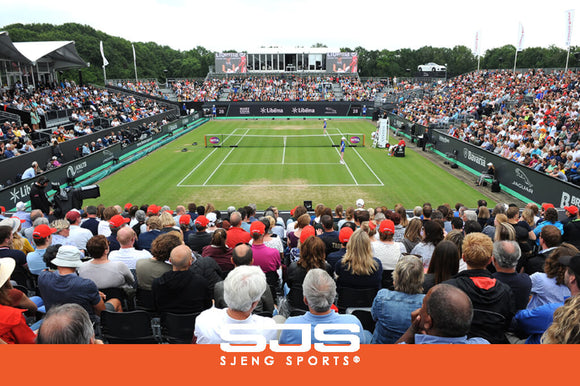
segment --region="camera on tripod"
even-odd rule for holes
[[[70,187],[62,188],[58,182],[51,182],[52,189],[56,191],[55,195],[53,197],[54,216],[57,218],[64,218],[67,212],[73,209],[81,210],[84,199],[100,198],[100,188],[96,184],[78,188]]]

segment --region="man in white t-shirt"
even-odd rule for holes
[[[398,242],[394,242],[393,239],[395,231],[394,221],[386,219],[381,222],[379,226],[379,241],[373,241],[371,244],[373,251],[373,256],[380,260],[384,270],[394,270],[396,265],[402,254],[402,252],[407,252],[403,244]]]
[[[80,249],[78,250],[86,251],[86,243],[94,236],[90,230],[80,227],[81,221],[81,216],[79,210],[74,209],[67,212],[66,217],[70,225],[69,230],[69,239]]]
[[[117,240],[120,245],[120,249],[116,251],[111,251],[108,257],[110,261],[120,261],[126,264],[130,270],[136,270],[136,261],[140,259],[150,258],[152,257],[151,253],[146,250],[136,250],[134,247],[134,243],[136,239],[136,235],[131,227],[126,226],[119,229],[117,233]]]
[[[194,333],[198,344],[241,343],[252,344],[256,341],[246,340],[240,336],[239,340],[228,339],[224,334],[230,325],[248,326],[254,327],[243,331],[243,335],[263,335],[268,342],[277,338],[277,331],[274,327],[276,323],[273,319],[252,314],[252,312],[260,301],[262,295],[268,288],[265,275],[258,266],[240,266],[229,272],[224,282],[224,299],[228,308],[220,309],[213,307],[201,313],[196,320]],[[242,335],[241,330],[230,329],[229,334],[234,335]]]

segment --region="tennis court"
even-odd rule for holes
[[[425,202],[444,203],[466,202],[475,204],[482,194],[413,151],[416,145],[410,145],[404,158],[388,157],[385,149],[372,148],[371,134],[376,128],[375,123],[367,120],[328,120],[327,134],[323,136],[323,123],[319,120],[214,120],[181,137],[99,182],[102,197],[84,203],[111,205],[122,203],[182,205],[192,202],[204,204],[210,202],[221,209],[232,205],[237,207],[254,203],[260,208],[274,205],[284,209],[292,208],[306,200],[331,206],[339,204],[351,205],[359,198],[363,198],[369,206],[402,204],[409,208]],[[340,164],[339,144],[343,135],[349,144],[344,153],[345,165]],[[391,137],[390,143],[396,143],[398,138]]]
[[[176,186],[181,187],[201,187],[262,186],[264,178],[268,178],[270,187],[290,187],[299,185],[315,187],[362,186],[384,186],[383,182],[372,169],[364,157],[363,146],[365,135],[361,133],[343,133],[338,129],[328,129],[325,136],[320,128],[298,129],[288,133],[278,133],[273,136],[269,130],[245,128],[241,127],[228,134],[209,134],[205,136],[207,154]],[[345,163],[341,165],[339,146],[342,136],[348,139],[352,146],[345,149]],[[247,180],[248,173],[239,173],[241,169],[250,170],[250,181]],[[298,179],[303,181],[299,183],[288,183]]]

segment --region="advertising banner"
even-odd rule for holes
[[[330,117],[351,116],[360,116],[362,112],[360,106],[360,102],[356,105],[351,105],[351,102],[326,102],[232,102],[228,103],[224,102],[215,103],[208,103],[203,106],[204,110],[211,112],[215,104],[217,117],[257,117],[280,116],[326,116]]]

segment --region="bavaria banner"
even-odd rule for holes
[[[388,138],[389,118],[385,119],[380,119],[379,122],[377,145],[378,148],[385,148],[387,144],[388,140]]]
[[[560,208],[571,205],[580,206],[580,187],[576,185],[557,179],[512,161],[508,160],[474,145],[460,140],[437,130],[432,130],[432,141],[435,149],[445,155],[452,155],[460,163],[478,173],[486,172],[488,162],[492,162],[496,170],[496,175],[502,186],[532,202],[538,203],[547,202]],[[396,129],[409,135],[420,135],[424,132],[425,128],[393,114],[389,114],[392,126]]]

